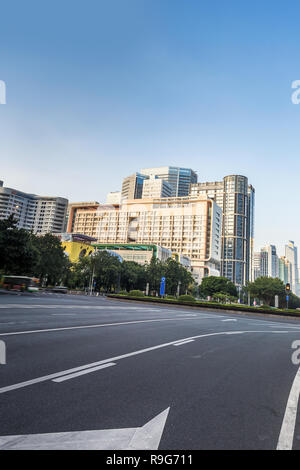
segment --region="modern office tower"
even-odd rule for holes
[[[32,231],[37,234],[43,234],[51,232],[63,232],[68,203],[68,200],[64,198],[41,196],[22,192],[15,189],[0,186],[0,187],[0,219],[7,219],[12,213],[17,221],[17,227]]]
[[[222,250],[221,265],[221,275],[228,278],[237,285],[245,285],[246,281],[251,280],[253,269],[254,216],[254,209],[255,191],[252,185],[248,185],[247,177],[239,175],[230,175],[224,177],[222,182],[210,182],[191,184],[190,196],[194,197],[202,195],[214,199],[218,206],[222,207],[223,215]]]
[[[0,187],[3,187],[3,181],[0,180]]]
[[[259,277],[261,277],[261,252],[254,252],[253,261],[253,269],[252,280],[254,281]]]
[[[261,249],[261,276],[265,276],[275,278],[279,277],[279,262],[278,257],[276,251],[276,247],[273,245],[267,245]]]
[[[100,205],[94,215],[98,222],[98,229],[93,233],[84,232],[76,227],[77,232],[88,234],[95,237],[100,244],[154,244],[170,250],[174,253],[181,254],[190,258],[193,273],[198,281],[203,277],[209,275],[220,275],[220,267],[222,224],[222,211],[213,200],[201,197],[195,198],[187,197],[183,198],[168,198],[152,199],[130,200],[114,209],[110,206]]]
[[[292,292],[297,295],[298,287],[298,265],[297,248],[294,243],[295,242],[290,240],[288,244],[289,245],[285,245],[285,258],[290,262],[291,266],[291,281],[290,279],[291,288]]]
[[[143,185],[144,180],[149,178],[150,177],[139,173],[134,173],[134,174],[127,177],[123,179],[121,195],[121,201],[135,199],[139,199],[142,197]]]
[[[116,192],[111,192],[107,194],[106,203],[109,204],[120,204],[121,202],[121,191],[114,191]]]
[[[197,175],[192,169],[168,166],[164,167],[148,168],[140,170],[140,173],[147,176],[153,176],[166,181],[171,185],[173,189],[172,193],[172,197],[184,197],[189,195],[190,187],[191,184],[197,183]]]
[[[150,176],[149,179],[145,180],[143,184],[143,188],[142,197],[144,199],[154,198],[171,197],[172,195],[173,189],[171,185],[166,181],[162,179],[160,179],[154,176]]]

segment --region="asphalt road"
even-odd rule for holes
[[[75,448],[96,449],[159,449],[174,450],[199,449],[300,449],[300,413],[298,406],[300,387],[300,366],[292,362],[292,343],[300,338],[300,320],[233,313],[206,311],[180,307],[125,302],[97,297],[75,296],[59,294],[16,295],[0,295],[0,353],[6,349],[6,364],[0,364],[0,449],[28,448],[33,449]]]

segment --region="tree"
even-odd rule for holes
[[[123,261],[121,265],[121,271],[120,284],[121,288],[127,290],[127,292],[134,289],[145,290],[146,285],[147,281],[147,276],[145,266],[139,264],[133,261]]]
[[[100,251],[93,255],[94,256],[89,257],[91,269],[91,273],[93,274],[96,287],[97,291],[103,288],[107,291],[118,288],[120,280],[121,268],[121,263],[118,257],[113,255],[106,251]]]
[[[64,252],[62,245],[57,237],[49,233],[42,236],[35,237],[35,246],[39,253],[39,258],[35,267],[35,274],[39,277],[42,284],[51,285],[55,285],[62,281],[63,276],[65,275],[69,265],[69,261]]]
[[[163,263],[159,260],[153,256],[150,261],[149,265],[147,265],[145,269],[146,271],[146,279],[149,284],[150,290],[150,291],[154,291],[158,293],[160,289],[161,278],[162,278],[164,273],[163,270]]]
[[[253,282],[248,284],[247,288],[252,296],[257,297],[267,305],[269,305],[274,302],[275,295],[278,295],[281,299],[284,299],[285,293],[285,286],[283,282],[278,278],[274,278],[262,276],[258,278]]]
[[[178,285],[180,282],[180,286],[181,292],[185,293],[187,290],[191,291],[194,286],[194,280],[190,272],[175,260],[170,258],[166,262],[163,267],[163,272],[166,279],[166,293],[168,294],[175,295],[177,292]]]
[[[234,284],[228,279],[224,277],[211,276],[203,278],[202,282],[200,286],[200,292],[203,297],[212,296],[217,293],[221,293],[228,294],[234,297],[238,296],[237,295],[237,290]]]
[[[39,259],[39,252],[35,243],[35,236],[31,233],[23,229],[18,229],[16,226],[17,222],[12,215],[7,219],[0,222],[0,269],[4,274],[19,275],[32,275],[34,271],[34,268]]]

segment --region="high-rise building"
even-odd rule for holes
[[[281,256],[279,260],[279,277],[285,284],[287,283],[291,283],[292,275],[292,267],[290,263],[285,257],[286,256]]]
[[[166,181],[153,176],[150,176],[150,178],[143,181],[143,187],[142,198],[145,199],[154,198],[171,197],[172,195],[173,189],[171,185]]]
[[[197,174],[191,169],[178,167],[166,166],[164,167],[148,168],[140,170],[140,173],[146,176],[153,176],[159,179],[163,179],[171,185],[172,189],[172,197],[184,197],[189,195],[190,185],[197,182]]]
[[[190,196],[195,197],[201,195],[214,199],[217,204],[222,208],[223,214],[222,250],[221,265],[221,275],[228,278],[237,285],[245,285],[246,281],[252,280],[253,264],[254,224],[254,209],[255,191],[252,185],[248,185],[248,181],[247,177],[239,175],[230,175],[224,177],[222,182],[210,182],[191,184]]]
[[[261,277],[261,252],[254,252],[253,261],[253,269],[252,280],[254,281],[259,277]]]
[[[297,248],[295,245],[294,241],[290,240],[288,244],[289,245],[285,245],[285,257],[287,261],[291,264],[291,281],[290,279],[291,288],[292,292],[297,295],[298,291],[298,263]]]
[[[68,200],[60,197],[42,196],[26,193],[15,189],[3,187],[3,183],[0,187],[0,219],[7,219],[12,213],[17,221],[17,227],[32,231],[37,234],[53,233],[62,232],[64,227],[68,204]]]
[[[147,178],[149,177],[139,173],[134,173],[134,174],[127,177],[123,179],[121,195],[121,201],[135,199],[140,199],[142,196],[143,187],[143,183],[145,179],[149,179]]]
[[[276,248],[274,245],[267,245],[261,249],[261,276],[265,276],[275,278],[279,277],[279,260],[277,255]]]

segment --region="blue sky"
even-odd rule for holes
[[[295,1],[256,1],[146,0],[26,1],[11,0],[1,4],[0,50],[0,79],[7,83],[7,105],[0,105],[0,148],[1,168],[0,177],[6,185],[30,192],[67,197],[70,201],[93,200],[104,202],[107,192],[120,189],[122,178],[143,167],[169,165],[190,167],[197,171],[200,181],[220,180],[223,176],[234,173],[247,175],[256,190],[256,247],[271,243],[277,244],[281,255],[285,241],[292,239],[300,246],[299,136],[300,107],[291,103],[291,82],[300,78],[299,41],[299,3]]]

